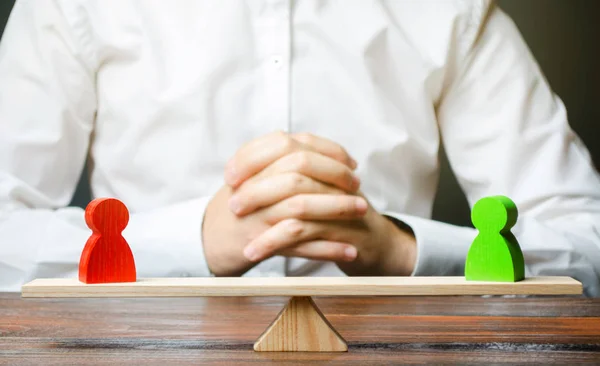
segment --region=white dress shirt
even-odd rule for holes
[[[124,234],[134,253],[139,276],[210,276],[203,252],[201,227],[206,204],[223,183],[223,165],[243,143],[272,131],[309,132],[341,143],[358,162],[363,191],[377,211],[397,218],[411,226],[417,238],[418,258],[413,275],[463,275],[465,256],[477,231],[430,220],[439,171],[438,151],[443,140],[452,167],[471,204],[483,196],[503,194],[513,198],[521,213],[514,231],[525,254],[528,275],[570,275],[584,282],[588,294],[600,295],[600,181],[585,147],[569,127],[563,103],[554,95],[514,24],[503,12],[484,1],[316,0],[227,1],[99,0],[17,0],[0,46],[0,290],[19,291],[22,283],[38,277],[77,277],[78,262],[89,232],[81,209],[68,207],[86,159],[90,159],[90,180],[94,197],[117,197],[127,205],[132,216]],[[273,257],[248,272],[246,276],[343,275],[333,263]]]

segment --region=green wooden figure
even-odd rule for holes
[[[518,211],[514,202],[506,196],[493,196],[480,199],[473,207],[471,216],[473,224],[479,231],[468,252],[465,268],[465,280],[507,282],[516,282],[524,279],[524,259],[518,241],[510,231],[517,221]]]

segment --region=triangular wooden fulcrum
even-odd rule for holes
[[[343,352],[347,351],[347,345],[345,341],[335,330],[320,311],[314,302],[311,297],[292,297],[286,306],[269,327],[259,338],[254,345],[254,351],[292,351],[327,352]]]

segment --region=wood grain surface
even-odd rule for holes
[[[581,283],[569,277],[531,277],[519,282],[492,282],[468,281],[463,277],[241,277],[207,277],[203,278],[143,278],[131,283],[115,283],[85,284],[73,278],[37,279],[22,286],[22,297],[162,297],[229,296],[347,296],[367,295],[388,296],[427,295],[505,295],[509,294],[546,295],[581,294],[583,289]]]
[[[402,363],[519,364],[533,363],[560,364],[600,364],[600,299],[589,299],[572,296],[527,298],[518,296],[372,297],[315,297],[315,301],[323,313],[348,343],[349,351],[342,353],[270,353],[254,352],[251,346],[289,300],[285,297],[143,298],[24,299],[18,294],[0,294],[0,365],[86,365],[127,364],[131,365],[240,364],[286,364],[299,361],[310,364],[318,360],[337,365],[398,364]]]

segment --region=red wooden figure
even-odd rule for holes
[[[113,198],[98,198],[89,203],[85,212],[85,219],[88,226],[93,232],[87,241],[82,253],[79,265],[79,281],[86,283],[136,282],[136,269],[133,255],[129,246],[122,234],[129,220],[129,211],[121,201]]]

